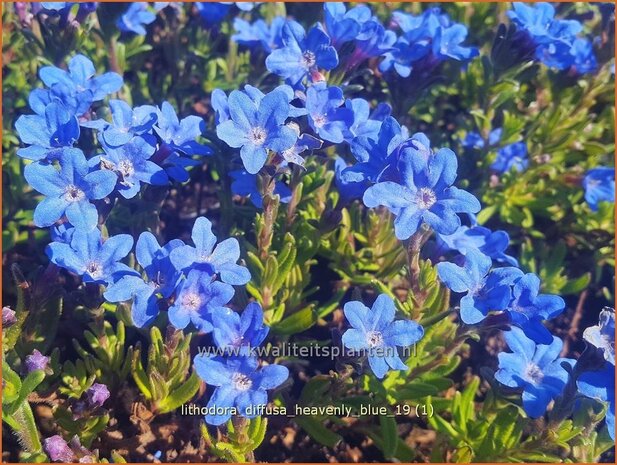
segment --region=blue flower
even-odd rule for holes
[[[319,139],[309,134],[299,134],[299,129],[292,124],[291,127],[296,131],[298,138],[296,142],[292,147],[281,152],[280,154],[283,159],[282,165],[286,166],[287,164],[292,163],[304,167],[305,159],[300,155],[305,152],[315,150],[321,148],[323,142]]]
[[[167,310],[170,323],[178,329],[185,329],[191,321],[198,330],[208,333],[212,331],[212,314],[218,309],[224,307],[232,298],[234,294],[233,286],[213,280],[211,275],[198,269],[192,269],[179,286],[174,304]],[[172,258],[174,252],[183,247],[178,247],[172,251]]]
[[[484,140],[481,135],[477,132],[469,132],[466,136],[462,143],[463,147],[468,148],[483,149],[485,144]],[[489,138],[488,142],[490,147],[497,145],[501,139],[503,128],[494,128],[489,134]]]
[[[25,178],[31,187],[47,197],[37,205],[34,214],[34,223],[40,227],[50,226],[65,215],[71,224],[77,228],[91,230],[96,227],[98,220],[97,208],[90,201],[102,199],[112,192],[117,178],[113,173],[103,170],[97,170],[89,172],[88,163],[83,153],[79,149],[71,148],[64,151],[61,156],[58,169],[53,165],[34,163],[27,166],[24,171]]]
[[[353,112],[348,108],[342,106],[345,100],[342,89],[334,86],[328,87],[324,81],[311,85],[307,91],[305,107],[308,112],[309,123],[312,129],[324,140],[334,143],[340,143],[345,139],[345,135],[353,123]]]
[[[386,103],[381,103],[371,112],[369,102],[362,98],[356,98],[345,100],[345,106],[353,112],[353,121],[346,136],[346,142],[351,143],[354,138],[361,136],[376,140],[378,137],[380,129],[384,120],[390,116],[392,108]]]
[[[615,437],[615,365],[610,363],[605,363],[603,369],[598,371],[585,372],[581,374],[577,380],[577,386],[579,391],[582,395],[608,403],[608,408],[605,419],[609,435],[614,441]]]
[[[592,42],[586,39],[578,38],[573,43],[570,52],[573,56],[573,66],[578,74],[584,74],[596,71],[598,67],[597,59],[593,51]]]
[[[160,162],[170,177],[175,180],[181,182],[187,181],[189,177],[186,167],[199,165],[199,163],[189,157],[196,155],[203,156],[212,154],[212,149],[195,141],[202,134],[205,127],[203,119],[193,114],[180,120],[177,115],[172,105],[167,102],[162,103],[160,110],[157,109],[157,120],[153,128],[161,140],[161,145],[154,158]]]
[[[147,32],[144,26],[150,24],[155,21],[156,15],[149,10],[148,2],[132,2],[129,6],[125,13],[117,20],[117,25],[120,30],[124,32],[133,33],[138,35],[145,36]]]
[[[606,167],[599,167],[588,170],[583,181],[583,186],[585,190],[585,199],[589,205],[592,211],[597,211],[600,202],[615,202],[615,169]]]
[[[366,351],[370,367],[377,378],[382,379],[389,369],[400,370],[407,370],[408,368],[398,355],[397,347],[407,347],[419,341],[424,336],[424,329],[417,323],[410,320],[394,320],[396,310],[394,302],[387,294],[380,294],[370,309],[358,301],[347,302],[344,307],[344,313],[352,328],[345,331],[342,338],[342,342],[344,346],[355,351]]]
[[[21,157],[31,160],[58,159],[67,147],[71,147],[79,139],[80,131],[77,118],[59,101],[54,101],[45,107],[43,115],[23,115],[18,118],[15,124],[16,131],[22,142],[31,146],[18,149],[17,154]]]
[[[202,354],[195,356],[194,362],[197,373],[208,385],[217,386],[206,407],[216,410],[216,415],[206,415],[205,419],[207,423],[214,425],[220,425],[227,421],[231,416],[237,414],[249,418],[253,418],[259,414],[259,406],[265,406],[268,400],[266,392],[279,386],[289,377],[289,371],[286,367],[279,365],[268,365],[258,369],[258,360],[254,357],[238,356],[226,358],[210,356]]]
[[[358,162],[342,172],[342,178],[348,182],[352,182],[369,181],[373,183],[378,182],[384,172],[392,162],[393,155],[404,141],[401,126],[393,117],[388,117],[383,123],[380,128],[376,140],[363,136],[356,137],[351,144],[351,151]]]
[[[173,250],[170,255],[171,261],[178,270],[184,270],[190,267],[196,267],[212,275],[218,274],[223,282],[235,285],[244,285],[252,278],[247,268],[236,264],[240,257],[240,250],[238,241],[234,238],[229,238],[216,245],[217,237],[211,232],[212,224],[206,217],[198,217],[194,223],[191,236],[196,247],[184,245]]]
[[[249,197],[254,206],[258,208],[263,208],[263,199],[257,184],[257,175],[248,173],[244,170],[237,170],[229,172],[229,174],[232,179],[231,190],[236,195]],[[279,195],[281,203],[289,203],[292,194],[289,188],[281,181],[275,181],[274,194]]]
[[[53,263],[82,277],[84,282],[111,284],[124,275],[136,273],[133,269],[120,262],[131,251],[133,244],[133,238],[126,234],[120,234],[103,240],[99,228],[89,231],[77,230],[73,233],[70,244],[55,242],[50,243],[46,249],[47,256]]]
[[[438,28],[432,43],[432,50],[435,57],[439,59],[443,59],[452,58],[458,60],[468,60],[478,55],[478,49],[474,47],[464,47],[460,45],[465,39],[467,35],[467,28],[461,24],[456,24],[450,27],[442,27]]]
[[[549,29],[554,20],[555,10],[553,6],[549,3],[543,2],[539,2],[532,5],[519,2],[513,2],[513,10],[507,12],[509,18],[517,24],[527,30],[533,37],[545,37],[549,35]]]
[[[430,48],[428,43],[424,42],[420,43],[414,42],[410,42],[406,37],[402,36],[397,39],[391,50],[386,52],[382,61],[378,67],[382,72],[386,72],[393,68],[400,76],[405,78],[410,76],[415,64],[428,55]]]
[[[243,347],[247,347],[253,349],[259,346],[265,339],[269,331],[269,327],[265,326],[263,320],[263,311],[261,306],[255,302],[250,302],[241,315],[234,311],[228,308],[223,308],[215,312],[212,319],[214,328],[213,333],[213,339],[217,346],[222,349],[231,349]]]
[[[283,47],[273,51],[266,59],[266,66],[269,71],[288,80],[290,84],[296,85],[305,77],[317,72],[319,69],[330,70],[338,66],[338,56],[335,48],[330,45],[330,37],[317,25],[312,27],[307,34],[302,26],[294,21],[289,21],[283,26],[282,35]]]
[[[370,184],[368,181],[350,181],[343,174],[348,167],[348,165],[342,157],[336,156],[334,163],[335,173],[335,183],[340,195],[342,204],[346,204],[356,199],[360,199]]]
[[[230,38],[239,44],[254,49],[260,46],[266,53],[270,53],[274,50],[283,47],[282,34],[283,27],[286,22],[284,17],[276,16],[269,26],[265,21],[260,19],[251,24],[247,21],[240,18],[234,18],[234,28],[237,32]]]
[[[499,362],[499,369],[495,374],[496,380],[508,387],[522,389],[522,398],[524,411],[532,418],[537,418],[544,414],[550,402],[561,394],[568,380],[568,372],[561,364],[566,363],[573,367],[574,359],[558,358],[564,343],[558,338],[553,336],[548,344],[537,344],[526,336],[519,328],[513,328],[504,334],[505,339],[512,353],[502,353],[498,354]]]
[[[453,250],[458,251],[461,255],[466,255],[469,250],[477,250],[497,261],[507,263],[513,266],[518,266],[518,261],[512,256],[505,254],[505,250],[508,248],[510,239],[508,233],[502,230],[494,231],[484,227],[478,226],[474,226],[470,227],[462,225],[453,234],[447,235],[438,235],[437,238],[438,249],[443,253]]]
[[[276,89],[263,97],[259,102],[253,101],[248,95],[240,91],[232,91],[228,100],[230,119],[221,123],[217,127],[217,136],[231,147],[241,148],[240,154],[244,165],[248,173],[255,174],[265,165],[269,150],[281,152],[292,147],[297,138],[297,134],[284,123],[290,114],[289,99],[285,92]]]
[[[360,32],[355,40],[355,48],[353,53],[347,63],[347,68],[351,69],[367,59],[380,56],[392,50],[397,39],[396,34],[392,31],[385,29],[383,25],[376,20],[371,19],[363,24]]]
[[[338,49],[344,43],[354,40],[359,34],[363,24],[372,18],[371,9],[363,4],[347,10],[343,2],[326,2],[324,5],[324,18],[325,28],[332,41],[332,45]]]
[[[508,310],[512,323],[523,329],[526,335],[535,341],[541,344],[549,344],[552,337],[549,331],[542,325],[542,320],[547,320],[553,318],[561,313],[565,306],[565,302],[559,295],[539,294],[540,284],[540,280],[536,274],[528,273],[523,276],[514,284],[513,293],[513,301],[508,305]]]
[[[157,111],[156,107],[149,105],[140,106],[133,109],[124,101],[112,99],[108,102],[111,110],[112,119],[111,123],[101,119],[82,123],[82,126],[97,129],[100,133],[100,138],[103,145],[112,148],[117,148],[129,142],[136,136],[140,136],[144,137],[151,132],[153,126],[157,119]]]
[[[402,151],[398,165],[403,185],[390,181],[380,182],[371,187],[364,193],[363,200],[365,205],[370,208],[384,205],[397,216],[394,224],[396,237],[404,241],[416,232],[421,223],[425,222],[440,234],[453,234],[460,225],[460,219],[456,213],[477,213],[481,207],[479,202],[472,194],[452,186],[456,177],[457,161],[455,154],[450,149],[440,149],[433,155],[428,155],[428,161],[422,156],[417,156],[416,151]]]
[[[121,76],[114,72],[110,72],[94,77],[96,71],[92,62],[83,55],[76,55],[68,62],[68,72],[54,66],[44,66],[39,73],[41,79],[45,85],[51,88],[50,92],[57,97],[78,116],[82,115],[89,109],[92,102],[102,100],[106,95],[117,91],[122,87],[123,81]]]
[[[499,149],[495,160],[491,165],[491,169],[501,173],[507,172],[511,170],[518,172],[522,172],[526,170],[528,166],[527,151],[527,145],[523,142],[514,142],[516,143],[509,144]]]
[[[168,178],[164,170],[154,162],[148,159],[153,155],[155,149],[143,139],[140,137],[135,137],[132,141],[117,148],[105,148],[105,154],[93,158],[90,163],[93,165],[99,165],[104,169],[112,171],[117,175],[118,183],[118,192],[124,197],[128,199],[132,198],[139,193],[142,183],[154,185],[166,185],[168,182]]]
[[[491,258],[472,248],[466,253],[464,267],[459,267],[453,263],[445,262],[437,264],[438,275],[444,284],[454,292],[460,293],[467,292],[460,302],[460,311],[461,319],[467,324],[475,324],[485,319],[489,312],[505,310],[510,302],[511,298],[511,286],[515,280],[523,276],[522,270],[512,267],[498,268],[490,271],[492,264]]]
[[[180,240],[173,240],[161,247],[153,234],[149,232],[143,232],[138,239],[136,246],[136,258],[146,274],[148,281],[144,281],[140,276],[128,275],[121,278],[104,292],[105,299],[110,302],[120,302],[132,300],[132,320],[137,327],[143,327],[150,323],[159,313],[159,294],[164,298],[168,298],[172,295],[178,284],[182,274],[173,265],[169,257],[170,252],[185,244]]]
[[[589,327],[584,330],[583,337],[589,344],[601,350],[606,361],[615,365],[615,312],[613,308],[606,307],[600,312],[598,325]]]
[[[231,8],[232,3],[214,2],[196,2],[195,5],[199,14],[206,27],[211,27],[221,23]]]

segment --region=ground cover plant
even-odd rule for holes
[[[6,462],[613,462],[615,425],[614,198],[614,3],[181,3],[16,2],[3,4],[3,157],[2,459]]]

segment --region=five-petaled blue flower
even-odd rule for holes
[[[79,54],[70,59],[68,66],[68,72],[54,66],[44,66],[39,73],[41,79],[51,90],[52,95],[59,97],[65,105],[73,111],[75,115],[80,116],[89,109],[92,102],[102,100],[106,95],[117,91],[122,87],[123,81],[122,77],[114,72],[108,72],[100,76],[94,77],[96,71],[91,60],[84,56]]]
[[[478,49],[474,47],[463,47],[461,44],[465,39],[467,35],[467,28],[461,24],[456,24],[449,27],[439,27],[433,40],[432,47],[434,56],[440,59],[444,59],[451,58],[462,61],[471,59],[479,54]]]
[[[492,264],[491,258],[472,248],[466,253],[464,266],[460,267],[453,263],[447,262],[437,263],[437,270],[440,278],[448,288],[457,293],[467,293],[460,301],[460,311],[461,319],[467,324],[475,324],[485,319],[489,312],[505,310],[511,299],[511,285],[519,278],[523,276],[523,272],[517,268],[511,267],[497,268],[490,271]]]
[[[138,35],[145,36],[147,32],[144,26],[150,24],[155,21],[156,15],[149,10],[149,6],[147,2],[133,2],[117,21],[118,28],[123,32],[133,33]]]
[[[228,99],[229,113],[230,119],[220,123],[217,127],[217,136],[231,147],[241,148],[240,153],[244,166],[249,173],[255,174],[265,165],[269,150],[281,152],[292,147],[297,138],[297,132],[284,124],[290,113],[290,106],[287,94],[281,90],[276,89],[256,102],[244,92],[238,91],[232,91]]]
[[[79,139],[80,131],[78,121],[74,114],[67,109],[64,104],[56,99],[45,106],[43,114],[25,115],[20,116],[15,123],[15,127],[21,141],[30,146],[16,150],[18,155],[29,160],[50,160],[58,159],[66,147],[71,147]]]
[[[606,361],[615,365],[615,312],[613,308],[606,307],[600,312],[598,325],[593,326],[586,328],[583,334],[583,338],[591,345],[601,350]]]
[[[226,307],[219,309],[213,313],[212,318],[214,328],[213,333],[213,338],[218,347],[222,349],[231,348],[229,349],[244,347],[251,349],[258,347],[265,339],[269,331],[269,327],[265,326],[263,320],[263,311],[261,306],[255,302],[250,302],[241,315],[234,311]]]
[[[538,276],[532,273],[527,273],[515,282],[513,289],[513,299],[508,306],[508,310],[512,323],[523,329],[526,335],[538,343],[543,344],[549,344],[552,337],[549,331],[542,323],[543,320],[547,320],[553,318],[561,313],[565,306],[565,302],[559,295],[539,294],[540,284],[540,280]]]
[[[359,34],[363,24],[372,18],[372,14],[370,8],[364,5],[359,5],[347,10],[343,2],[324,2],[324,20],[325,28],[332,41],[332,45],[337,48],[347,42],[354,40]]]
[[[344,100],[343,91],[339,87],[329,86],[324,82],[319,82],[309,87],[306,96],[306,106],[310,126],[322,139],[334,143],[339,143],[343,141],[350,128],[353,123],[354,115],[352,110],[343,106]]]
[[[552,337],[549,344],[537,344],[532,340],[526,337],[522,330],[514,327],[503,334],[512,353],[499,353],[499,368],[495,375],[496,380],[508,387],[522,389],[522,401],[525,412],[533,419],[543,415],[551,401],[561,394],[568,380],[569,374],[562,364],[574,365],[574,360],[558,357],[564,344],[558,337]]]
[[[292,86],[298,84],[304,77],[309,76],[321,69],[330,70],[338,66],[338,56],[335,48],[330,45],[330,39],[319,25],[313,26],[307,34],[302,26],[294,21],[287,21],[282,30],[282,37],[283,47],[275,50],[266,58],[266,65],[269,71],[286,79]]]
[[[88,163],[82,151],[75,148],[65,149],[59,160],[59,169],[54,165],[50,164],[32,163],[25,168],[24,175],[31,187],[47,197],[37,205],[34,214],[34,223],[40,227],[49,227],[65,215],[73,226],[80,229],[93,230],[98,222],[98,215],[96,207],[91,202],[105,197],[113,191],[116,181],[116,175],[109,171],[103,170],[96,170],[89,172]]]
[[[223,282],[235,285],[244,285],[252,278],[247,268],[236,263],[240,257],[240,250],[238,241],[234,238],[229,238],[216,245],[217,238],[212,232],[212,224],[206,217],[198,217],[194,223],[191,236],[195,246],[184,245],[173,250],[169,256],[176,269],[185,270],[190,267],[197,268],[211,275],[218,274]]]
[[[599,167],[591,169],[587,172],[583,181],[583,186],[585,190],[585,199],[593,211],[597,211],[600,202],[609,202],[614,203],[615,199],[615,168]]]
[[[219,309],[224,307],[232,298],[234,294],[233,286],[213,280],[211,275],[200,270],[193,269],[188,272],[187,277],[180,283],[174,303],[168,310],[169,322],[178,329],[185,329],[191,321],[197,329],[204,332],[211,332],[213,328],[212,321],[212,314]]]
[[[462,225],[453,234],[445,235],[437,235],[437,244],[439,252],[444,253],[453,250],[457,250],[461,255],[466,255],[469,250],[478,250],[484,254],[497,261],[507,263],[513,266],[518,266],[518,261],[512,256],[506,254],[505,252],[509,245],[510,241],[508,233],[502,230],[494,231],[484,227],[475,225],[471,227]]]
[[[435,154],[429,155],[427,160],[417,155],[416,151],[402,151],[398,165],[403,185],[390,181],[380,182],[368,188],[363,197],[364,204],[370,208],[384,205],[397,216],[394,223],[396,237],[402,240],[407,239],[416,232],[422,222],[428,223],[438,234],[452,234],[460,225],[460,219],[456,213],[477,213],[481,207],[479,202],[472,194],[452,186],[456,177],[457,161],[455,154],[450,149],[440,149]]]
[[[248,197],[256,208],[263,208],[263,198],[258,188],[257,181],[257,175],[248,173],[244,170],[237,170],[229,172],[229,174],[232,179],[231,190],[236,195]],[[275,180],[274,194],[279,195],[281,203],[289,203],[292,195],[289,187],[279,180]]]
[[[235,413],[245,417],[252,418],[260,414],[257,407],[267,405],[267,391],[280,386],[289,376],[289,371],[286,367],[279,365],[269,365],[258,368],[258,362],[256,358],[251,356],[237,356],[225,358],[200,354],[195,357],[194,362],[197,373],[208,385],[217,386],[206,407],[213,409],[216,413],[205,417],[206,422],[213,425],[221,425]]]
[[[400,370],[407,370],[407,366],[401,360],[397,351],[397,347],[407,347],[422,339],[424,332],[422,326],[411,320],[394,320],[396,310],[394,300],[385,294],[381,294],[376,299],[371,309],[365,306],[362,302],[354,301],[346,303],[344,307],[345,315],[352,327],[343,333],[342,342],[344,346],[355,351],[365,351],[371,368],[377,378],[382,379],[389,369]]]
[[[137,327],[143,327],[150,323],[159,313],[158,301],[159,303],[158,293],[164,298],[169,298],[177,287],[181,274],[170,261],[169,255],[172,250],[185,244],[180,239],[173,240],[161,247],[153,234],[149,232],[143,232],[138,239],[135,250],[137,260],[148,278],[147,283],[140,276],[130,275],[124,276],[106,290],[104,296],[107,301],[114,302],[120,302],[132,300],[132,319]]]
[[[141,137],[135,137],[128,143],[117,148],[105,148],[105,154],[93,158],[90,163],[93,165],[99,165],[106,170],[112,171],[117,175],[118,183],[118,192],[124,197],[128,199],[132,198],[140,192],[141,183],[155,185],[165,185],[168,181],[167,173],[157,164],[150,160],[153,154],[155,149]]]
[[[115,235],[103,240],[99,228],[97,228],[90,231],[75,230],[71,238],[70,244],[57,242],[53,242],[48,245],[46,251],[49,258],[53,263],[82,277],[84,282],[111,284],[125,275],[135,274],[135,270],[120,262],[131,250],[133,246],[133,239],[130,235],[124,234]]]
[[[237,32],[230,38],[239,44],[253,49],[259,46],[267,53],[279,48],[283,47],[282,36],[282,29],[287,20],[284,17],[276,16],[269,25],[262,19],[257,20],[252,24],[240,18],[234,18],[234,28]]]
[[[157,120],[157,108],[151,105],[145,105],[133,108],[133,109],[124,101],[112,99],[109,103],[112,119],[111,123],[101,119],[82,123],[82,126],[97,129],[100,133],[100,139],[102,144],[110,148],[116,148],[128,143],[136,136],[141,136],[150,140],[152,136],[148,137],[154,124]]]

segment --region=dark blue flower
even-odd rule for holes
[[[70,244],[53,242],[48,245],[46,251],[49,258],[53,263],[82,277],[84,282],[111,284],[126,274],[137,274],[133,269],[120,262],[131,251],[133,244],[133,238],[126,234],[120,234],[103,240],[99,228],[90,231],[76,230],[72,236]]]
[[[472,132],[468,133],[462,143],[463,147],[468,148],[483,149],[485,144],[484,140],[481,135],[477,132]],[[488,143],[491,147],[496,145],[500,142],[503,130],[502,128],[496,128],[490,131]]]
[[[136,258],[146,274],[148,281],[144,281],[140,276],[129,275],[121,278],[104,292],[104,296],[107,301],[114,302],[120,302],[132,300],[132,320],[137,327],[143,327],[150,323],[159,313],[159,294],[164,298],[170,298],[177,286],[182,275],[171,262],[169,252],[185,244],[180,240],[173,240],[161,247],[152,233],[143,231],[138,240],[136,246]]]
[[[241,148],[240,152],[243,163],[247,171],[252,174],[257,173],[265,164],[269,150],[281,152],[292,147],[297,138],[297,134],[284,123],[290,114],[289,99],[285,92],[276,89],[263,97],[259,102],[253,101],[246,93],[239,91],[232,91],[228,100],[230,119],[222,122],[217,126],[217,136],[231,147]]]
[[[385,294],[380,294],[370,309],[358,301],[347,302],[344,307],[344,313],[352,328],[345,331],[342,338],[342,342],[344,346],[355,351],[367,351],[369,365],[377,378],[382,379],[389,369],[400,370],[407,370],[408,368],[398,355],[397,347],[407,347],[419,341],[424,336],[424,329],[417,323],[410,320],[394,320],[396,310],[394,300]]]
[[[430,48],[428,42],[411,42],[404,36],[400,36],[393,45],[391,49],[384,54],[384,58],[378,67],[382,72],[386,72],[393,68],[400,76],[405,78],[410,76],[415,64],[428,55]]]
[[[156,107],[149,105],[140,106],[133,109],[124,101],[111,99],[109,103],[112,119],[111,123],[101,119],[82,123],[82,126],[97,129],[100,133],[101,144],[111,148],[117,148],[129,142],[136,136],[144,136],[151,131],[154,124],[157,120],[157,111]]]
[[[239,44],[254,49],[260,46],[266,53],[270,53],[274,50],[283,47],[282,34],[283,27],[286,22],[284,17],[276,16],[269,26],[265,21],[260,19],[251,24],[247,21],[240,18],[234,18],[234,28],[237,32],[230,38]]]
[[[40,77],[46,86],[50,87],[51,94],[60,99],[75,115],[79,116],[83,114],[89,109],[92,102],[102,100],[106,95],[117,91],[122,87],[123,81],[121,76],[114,72],[110,72],[95,77],[96,71],[92,62],[83,55],[76,55],[68,62],[68,72],[54,66],[44,66],[39,73]]]
[[[584,74],[596,71],[598,67],[597,59],[593,50],[592,42],[586,39],[578,38],[573,43],[570,52],[573,56],[573,66],[578,74]]]
[[[196,155],[203,156],[212,154],[212,148],[199,143],[195,140],[203,133],[205,126],[203,119],[193,114],[180,120],[177,115],[172,105],[164,101],[160,109],[157,109],[157,118],[154,130],[161,140],[161,144],[154,158],[161,164],[170,177],[179,182],[185,182],[190,178],[186,168],[201,164],[190,157]]]
[[[349,167],[342,157],[337,156],[334,163],[335,173],[335,183],[340,195],[342,204],[345,204],[357,199],[361,198],[365,191],[371,184],[367,181],[349,181],[346,176],[343,175],[344,171]]]
[[[212,224],[206,217],[198,217],[194,223],[191,236],[195,246],[184,245],[173,250],[170,255],[171,261],[178,270],[185,270],[191,267],[201,269],[212,275],[218,274],[223,282],[235,285],[244,285],[252,278],[247,268],[236,263],[240,257],[240,250],[238,241],[234,238],[229,238],[216,245],[217,239],[212,232]]]
[[[128,143],[116,148],[105,148],[105,154],[95,157],[91,161],[91,165],[100,165],[103,169],[111,171],[117,175],[117,189],[120,194],[127,199],[132,198],[139,193],[142,183],[154,185],[166,185],[168,182],[168,177],[164,170],[157,164],[150,160],[153,154],[155,149],[143,139],[140,137],[135,137]]]
[[[539,294],[540,284],[540,280],[536,274],[528,273],[523,276],[514,284],[513,293],[513,299],[509,305],[508,310],[512,323],[523,329],[526,335],[538,343],[543,344],[549,344],[552,337],[550,333],[542,323],[542,320],[547,320],[553,318],[561,313],[565,306],[565,302],[559,295]]]
[[[467,28],[461,24],[456,24],[449,27],[442,27],[438,28],[432,43],[432,48],[433,54],[436,58],[444,60],[450,58],[461,61],[471,59],[479,54],[478,49],[474,47],[464,47],[460,44],[466,39],[467,33]]]
[[[205,26],[208,27],[219,25],[223,20],[231,8],[232,3],[214,2],[196,2],[195,6]]]
[[[338,48],[345,43],[354,40],[359,34],[363,24],[372,18],[372,14],[370,8],[364,5],[359,5],[348,10],[343,2],[324,2],[324,20],[325,28],[331,40],[334,47]]]
[[[615,168],[599,167],[591,169],[587,172],[583,181],[583,186],[585,190],[585,199],[593,211],[597,211],[600,202],[609,202],[614,203],[615,199]]]
[[[392,31],[385,29],[381,23],[376,20],[372,19],[363,24],[360,31],[355,40],[355,48],[353,53],[347,62],[347,68],[351,69],[367,59],[380,56],[392,50],[397,39],[396,34]]]
[[[402,130],[398,122],[392,117],[387,117],[379,129],[376,140],[363,136],[356,137],[351,144],[351,151],[358,162],[342,172],[342,179],[348,182],[354,182],[369,181],[373,183],[378,182],[385,171],[393,161],[393,156],[397,150],[404,141]]]
[[[302,26],[294,21],[288,21],[283,27],[282,34],[283,47],[273,51],[266,59],[266,65],[269,71],[288,80],[290,84],[296,85],[304,78],[321,69],[330,70],[338,66],[338,56],[335,48],[330,45],[330,39],[319,25],[313,26],[307,34]]]
[[[522,172],[526,170],[528,165],[527,152],[527,147],[525,142],[514,142],[516,143],[509,144],[499,149],[495,160],[491,165],[491,169],[501,173],[507,172],[511,170],[518,172]]]
[[[97,208],[90,202],[105,197],[112,192],[117,178],[113,173],[103,170],[97,170],[89,172],[88,162],[81,150],[72,148],[64,151],[60,157],[59,169],[53,165],[34,163],[27,166],[24,171],[24,175],[28,183],[36,190],[47,197],[37,205],[34,214],[34,223],[40,227],[51,226],[65,214],[71,224],[77,228],[91,230],[96,227],[98,220]]]
[[[212,319],[214,328],[213,333],[213,338],[218,347],[222,349],[231,349],[243,347],[247,347],[253,349],[259,346],[265,339],[269,331],[269,327],[265,326],[263,320],[263,311],[260,305],[255,302],[250,302],[241,315],[234,311],[225,307],[214,312]]]
[[[263,208],[263,199],[257,184],[257,175],[251,174],[244,170],[236,170],[229,172],[229,176],[233,179],[231,186],[232,192],[236,195],[249,197],[249,198],[256,208]],[[280,196],[280,202],[287,203],[291,200],[291,190],[281,181],[275,181],[274,195],[275,194]]]
[[[306,108],[310,126],[322,139],[334,143],[340,143],[345,139],[345,135],[353,123],[353,112],[348,108],[342,106],[345,100],[343,95],[343,91],[338,87],[332,86],[328,87],[326,83],[321,82],[311,85],[307,91],[306,100]]]
[[[518,266],[518,261],[513,257],[505,253],[510,241],[508,233],[502,230],[492,231],[490,229],[476,225],[471,227],[462,225],[453,234],[447,235],[437,235],[437,241],[438,249],[443,253],[453,250],[457,251],[465,256],[469,250],[477,250],[497,261],[504,262],[514,266]]]
[[[496,380],[508,387],[522,389],[522,398],[524,411],[532,418],[537,418],[544,414],[550,402],[561,394],[568,380],[568,372],[561,364],[566,363],[573,367],[575,360],[559,357],[563,344],[559,338],[553,336],[548,344],[537,344],[529,338],[518,328],[513,328],[503,334],[512,353],[499,353],[499,368],[495,375]]]
[[[580,393],[584,396],[602,401],[607,403],[608,407],[605,419],[609,435],[614,441],[615,437],[615,365],[610,363],[605,363],[603,368],[598,371],[583,372],[577,380],[577,386]]]
[[[155,21],[156,16],[153,12],[149,10],[149,6],[147,2],[132,2],[129,6],[125,13],[117,20],[117,25],[120,30],[124,32],[133,33],[138,35],[145,36],[147,32],[144,26],[150,24]]]
[[[440,234],[452,234],[460,225],[460,219],[456,213],[477,213],[481,207],[479,202],[472,194],[452,186],[456,177],[457,165],[456,155],[450,149],[440,149],[434,154],[427,153],[428,160],[423,156],[418,156],[418,151],[402,151],[398,164],[402,185],[391,181],[380,182],[371,187],[364,193],[363,200],[366,207],[373,208],[383,204],[397,217],[394,223],[396,236],[403,241],[416,232],[421,223],[425,222]]]
[[[185,329],[191,321],[199,331],[212,332],[212,313],[225,306],[232,298],[234,294],[233,286],[213,280],[211,275],[200,270],[194,269],[189,271],[187,277],[180,283],[174,303],[168,310],[169,322],[178,329]]]
[[[289,376],[289,372],[286,367],[279,365],[266,365],[259,369],[256,357],[240,356],[225,358],[200,354],[195,357],[194,362],[197,373],[208,385],[217,386],[206,407],[216,410],[216,414],[205,416],[206,422],[213,425],[220,425],[227,421],[232,415],[240,415],[252,419],[260,413],[258,407],[267,405],[267,391],[280,386]]]
[[[14,124],[20,140],[29,147],[17,149],[17,155],[30,160],[58,159],[67,147],[71,147],[79,138],[80,132],[78,120],[60,101],[53,101],[46,106],[42,115],[21,115]]]
[[[583,335],[584,340],[593,346],[601,350],[606,361],[615,365],[615,312],[613,308],[606,307],[600,312],[598,325],[592,326],[585,329]]]
[[[519,278],[523,276],[522,271],[513,267],[497,268],[491,271],[492,263],[491,258],[472,248],[466,252],[464,267],[459,267],[453,263],[445,262],[437,263],[437,270],[440,278],[448,288],[457,293],[467,293],[460,301],[460,311],[461,319],[467,324],[475,324],[485,319],[489,312],[505,310],[511,300],[511,285]]]
[[[345,100],[345,106],[353,112],[353,121],[346,136],[346,142],[352,143],[353,139],[360,136],[375,140],[378,138],[380,128],[385,119],[389,117],[391,113],[391,106],[385,103],[381,103],[376,107],[374,111],[371,111],[369,102],[362,98],[356,98]]]

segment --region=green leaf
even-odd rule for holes
[[[382,442],[382,448],[385,458],[389,459],[395,456],[397,450],[398,440],[398,436],[397,423],[393,417],[383,415],[379,417]]]
[[[305,416],[303,417],[297,417],[293,420],[310,435],[314,439],[318,442],[328,447],[333,448],[344,439],[340,435],[331,431],[322,424],[321,422],[314,418]]]
[[[200,379],[194,371],[189,378],[178,388],[174,390],[164,399],[158,404],[158,411],[161,413],[166,413],[176,409],[190,400],[197,392],[201,383]]]
[[[314,308],[310,305],[277,323],[273,324],[271,329],[275,333],[285,335],[295,334],[309,329],[317,320],[317,316]]]

